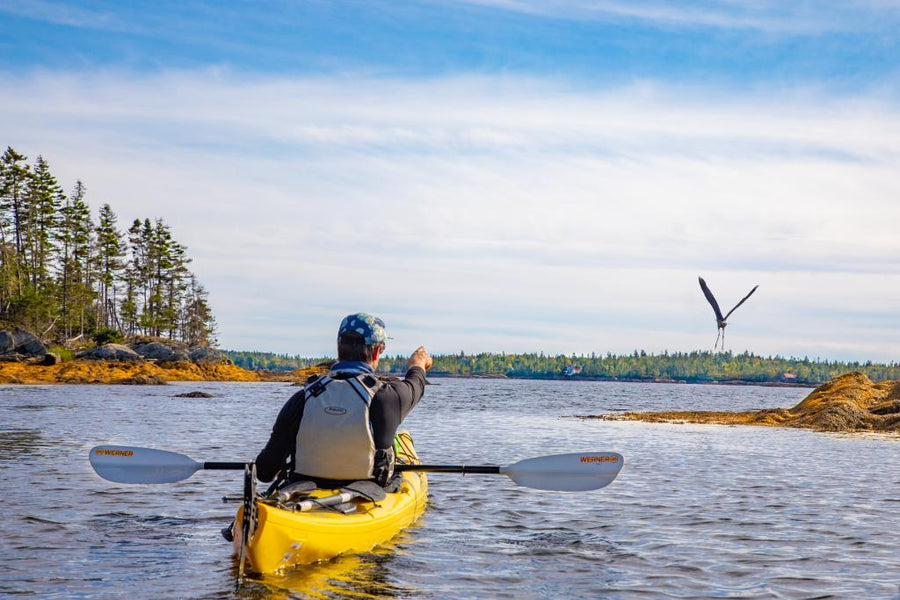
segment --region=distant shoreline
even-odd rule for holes
[[[762,387],[813,388],[820,384],[806,383],[776,382],[758,382],[738,380],[715,381],[717,380],[703,381],[673,380],[659,379],[619,378],[584,377],[552,376],[530,377],[520,377],[501,375],[461,375],[445,373],[437,373],[429,372],[428,377],[433,379],[442,378],[473,379],[495,379],[539,381],[601,382],[648,383],[697,385],[757,386]],[[385,375],[398,376],[398,373],[385,373]]]
[[[51,366],[45,366],[20,363],[0,363],[0,384],[161,384],[180,381],[287,382],[300,383],[312,374],[325,372],[328,367],[321,365],[290,371],[247,370],[235,365],[196,365],[188,363],[177,363],[97,361],[74,360]],[[814,388],[822,384],[785,382],[734,380],[687,380],[599,377],[552,375],[528,377],[493,374],[476,374],[466,375],[432,371],[427,374],[429,379],[441,379],[452,378],[465,379],[629,383],[774,387],[797,388]],[[379,375],[390,377],[401,377],[403,372],[380,371]]]

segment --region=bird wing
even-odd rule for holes
[[[759,286],[757,285],[739,302],[725,315],[725,319],[726,319],[754,293]]]
[[[699,277],[699,283],[702,290],[706,298],[712,307],[715,313],[717,320],[720,321],[724,320],[719,306],[715,298],[702,277]]]

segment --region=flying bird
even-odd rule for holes
[[[699,284],[706,298],[714,310],[717,322],[717,336],[714,349],[718,343],[721,336],[722,343],[722,350],[724,350],[724,331],[727,324],[726,319],[753,294],[759,286],[755,285],[746,296],[731,309],[728,313],[723,316],[719,306],[715,298],[703,278],[699,276]]]

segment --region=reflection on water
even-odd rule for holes
[[[48,442],[42,439],[41,432],[36,429],[23,429],[19,430],[0,430],[0,468],[3,468],[4,464],[9,461],[13,461],[25,454],[32,454],[48,446]]]
[[[401,553],[396,541],[369,554],[344,556],[333,560],[315,564],[281,574],[267,575],[252,575],[237,592],[240,598],[337,598],[360,599],[383,598],[404,598],[417,596],[416,590],[394,581],[393,567]],[[237,577],[237,566],[233,573]]]
[[[254,577],[235,591],[236,564],[218,530],[232,518],[236,506],[221,503],[221,496],[241,493],[240,472],[199,472],[187,481],[161,486],[125,486],[102,481],[89,470],[87,449],[101,443],[149,446],[183,452],[198,460],[244,460],[254,456],[267,438],[277,411],[295,390],[286,384],[189,384],[152,387],[80,386],[0,386],[0,475],[8,526],[1,546],[0,595],[31,595],[43,598],[413,598],[700,598],[896,598],[900,574],[900,445],[894,436],[829,435],[806,431],[765,428],[582,421],[570,416],[616,410],[742,410],[795,405],[808,389],[575,382],[440,379],[407,422],[422,458],[432,463],[508,464],[529,456],[582,450],[622,452],[627,461],[617,481],[601,491],[570,494],[526,490],[501,477],[431,474],[429,508],[419,522],[385,548],[276,575]],[[187,402],[174,394],[199,389],[217,396],[213,400]]]

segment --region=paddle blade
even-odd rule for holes
[[[91,465],[97,474],[103,478],[117,483],[140,484],[172,483],[186,479],[202,468],[203,464],[195,461],[185,455],[156,449],[122,446],[98,446],[91,450],[89,456]]]
[[[525,459],[514,464],[500,468],[500,472],[508,476],[517,484],[536,489],[562,491],[585,491],[599,489],[608,485],[616,478],[624,463],[623,457],[617,453],[609,452],[605,453],[576,453],[555,455]]]

